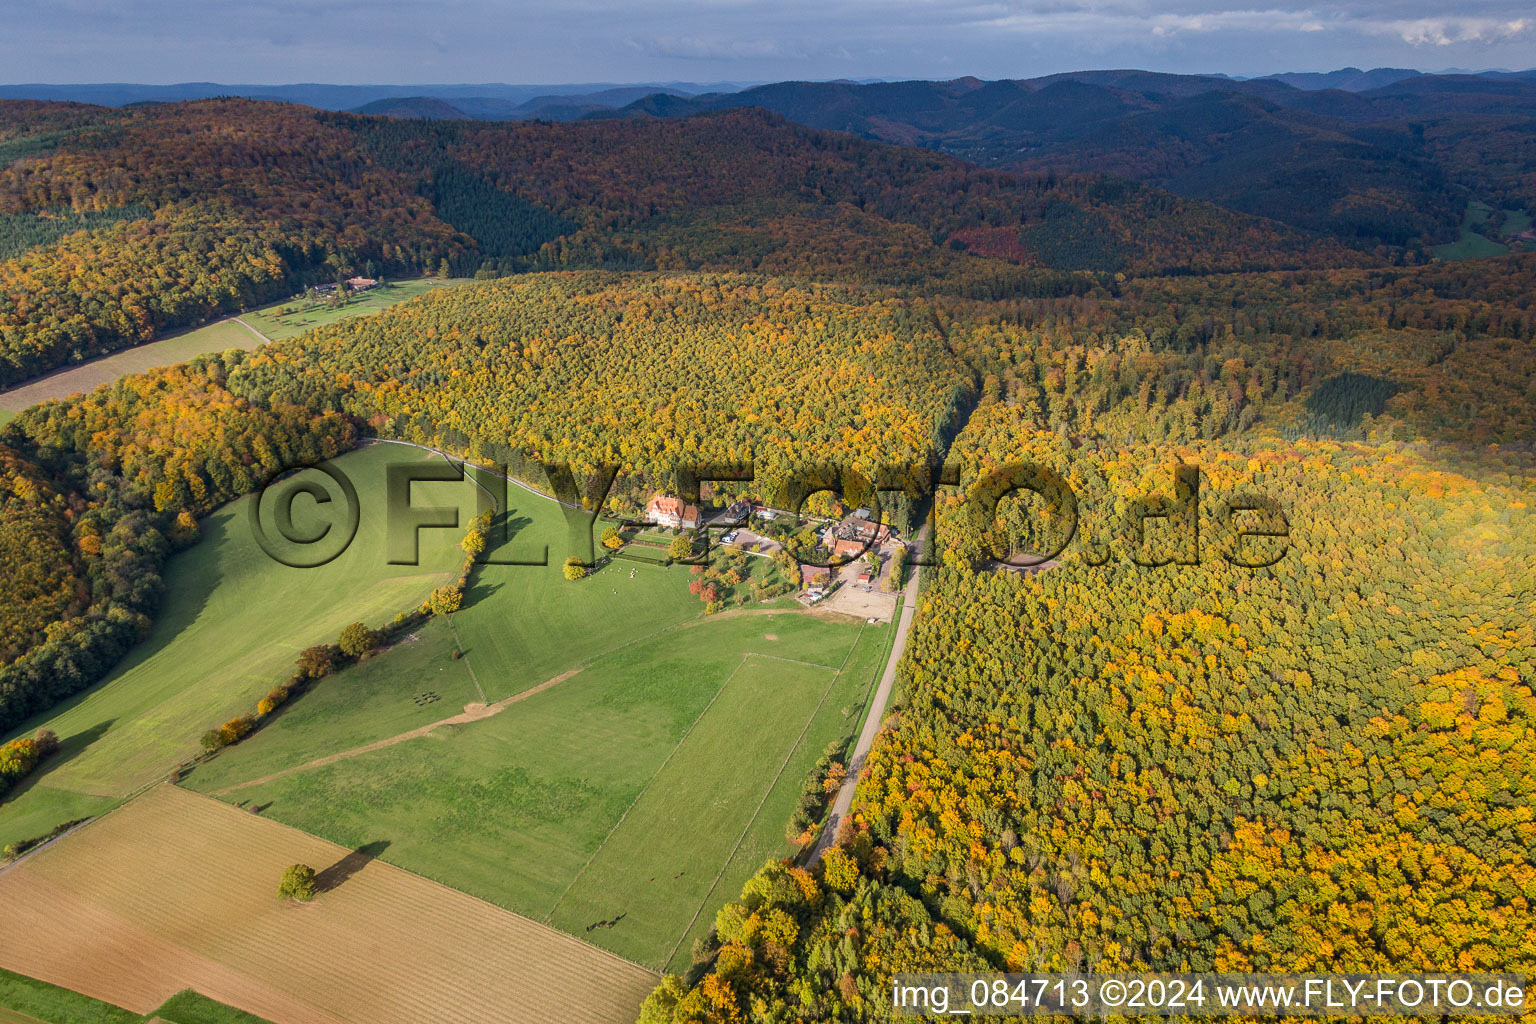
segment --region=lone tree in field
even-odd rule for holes
[[[692,539],[687,534],[680,534],[671,541],[668,550],[669,557],[674,560],[681,560],[690,557],[693,551]]]
[[[573,556],[566,559],[562,570],[565,578],[570,581],[581,580],[587,573],[587,568],[578,557]]]
[[[462,593],[457,586],[447,585],[434,589],[428,600],[428,606],[431,612],[437,615],[446,616],[459,610],[462,602]]]
[[[36,754],[39,760],[46,758],[58,751],[60,742],[55,732],[47,728],[40,728],[33,736]]]
[[[344,628],[340,635],[338,645],[343,653],[351,657],[359,657],[372,651],[377,647],[380,639],[379,634],[361,622],[355,622]]]
[[[285,870],[278,891],[279,897],[308,903],[313,900],[318,893],[316,875],[313,868],[303,864],[294,864]]]

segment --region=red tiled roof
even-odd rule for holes
[[[679,516],[685,511],[685,504],[682,498],[662,495],[656,495],[651,500],[646,511],[671,516]]]
[[[647,507],[648,514],[660,515],[679,519],[685,522],[699,520],[699,509],[695,505],[686,504],[682,498],[678,497],[662,495],[657,495],[652,498]]]

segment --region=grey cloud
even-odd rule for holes
[[[10,0],[0,41],[0,76],[9,81],[287,81],[398,82],[487,81],[544,82],[871,77],[1018,77],[1086,67],[1121,66],[1247,74],[1385,64],[1426,68],[1536,65],[1536,17],[1514,0],[1474,0],[1450,7],[1441,0],[1346,0],[1287,5],[1219,0],[661,0],[639,4],[610,0],[568,0],[560,5],[514,0],[346,0],[317,4],[285,0]]]

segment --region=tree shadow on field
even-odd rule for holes
[[[500,583],[482,583],[471,586],[464,594],[461,609],[470,607],[482,600],[486,599],[502,588],[504,584]]]
[[[523,530],[532,525],[534,521],[531,516],[516,514],[516,510],[509,510],[508,512],[496,517],[494,521],[499,532],[492,535],[505,539],[509,542],[516,539]]]
[[[318,872],[315,879],[317,890],[322,893],[333,891],[347,881],[368,864],[384,852],[391,843],[386,840],[378,840],[360,846],[334,864]]]
[[[517,538],[519,534],[535,522],[531,516],[519,514],[514,508],[503,512],[495,513],[492,518],[490,531],[487,538],[490,544],[485,555],[489,555],[507,548]]]
[[[50,770],[61,766],[80,754],[90,745],[103,736],[115,723],[116,719],[108,719],[81,731],[60,739],[59,750],[44,763]]]
[[[104,735],[115,723],[115,719],[109,719],[66,737],[61,737],[59,747],[55,753],[38,764],[36,769],[21,780],[7,792],[0,796],[0,804],[8,803],[20,797],[50,774],[80,754],[89,746]],[[30,737],[34,733],[24,730],[17,738]]]
[[[481,557],[485,559],[523,559],[537,557],[538,552],[526,544],[520,546],[517,542],[521,534],[535,522],[531,516],[517,514],[515,510],[494,515],[488,538],[488,547]]]

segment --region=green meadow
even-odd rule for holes
[[[264,342],[259,334],[276,341],[337,320],[375,313],[436,288],[462,283],[461,279],[426,278],[406,280],[360,294],[345,305],[333,309],[289,299],[240,315],[252,328],[228,318],[198,328],[171,333],[165,337],[52,373],[0,393],[0,426],[26,407],[48,400],[88,392],[130,374],[185,362],[199,355],[236,348],[253,349]]]
[[[515,677],[516,666],[498,662],[502,648],[468,646],[455,662],[451,644],[427,635],[338,676],[334,695],[318,700],[329,681],[260,734],[193,772],[185,783],[346,846],[367,848],[382,859],[534,918],[658,969],[688,954],[688,940],[768,857],[792,853],[783,833],[809,769],[827,744],[855,731],[890,628],[836,621],[797,610],[750,609],[711,617],[695,616],[582,659],[611,638],[570,633],[567,646],[579,670],[481,720],[455,724],[312,767],[307,762],[389,738],[390,730],[417,720],[409,705],[424,685],[463,663],[485,678]],[[619,561],[566,588],[604,589],[608,574],[671,574],[686,598],[678,572]],[[500,590],[472,606],[493,613],[503,598]],[[323,719],[332,723],[324,743],[314,743]],[[352,701],[366,689],[380,702]]]
[[[513,484],[488,563],[477,568],[460,612],[391,636],[390,646],[324,679],[278,710],[255,734],[189,771],[183,784],[382,859],[555,926],[651,967],[686,965],[689,946],[762,861],[794,852],[783,834],[807,774],[826,746],[855,732],[891,630],[777,601],[709,616],[688,589],[688,567],[606,558],[581,581],[563,578],[570,528],[564,509]],[[64,748],[0,807],[0,845],[103,811],[197,754],[202,732],[252,708],[267,691],[288,678],[299,650],[334,638],[352,620],[381,626],[454,576],[463,529],[420,530],[419,565],[388,564],[384,480],[390,465],[441,460],[414,448],[378,443],[334,460],[357,489],[361,512],[357,537],[337,558],[315,569],[290,568],[264,553],[251,530],[251,495],[203,520],[203,539],[167,564],[167,596],[150,635],[105,682],[15,732],[51,727]],[[412,505],[456,507],[461,525],[480,507],[475,480],[415,484]],[[301,497],[293,514],[300,529],[318,524],[321,507]],[[261,521],[272,522],[270,495]]]
[[[1431,254],[1438,258],[1448,260],[1460,260],[1502,255],[1510,251],[1509,245],[1488,238],[1483,232],[1493,211],[1492,206],[1473,199],[1468,205],[1457,242],[1430,247]],[[1512,236],[1530,228],[1530,216],[1523,211],[1505,211],[1504,231]]]
[[[269,339],[280,340],[344,319],[376,313],[398,303],[439,288],[465,283],[466,279],[432,278],[413,278],[389,282],[380,287],[356,294],[343,305],[331,307],[326,300],[312,302],[302,299],[293,299],[266,305],[241,317]]]
[[[23,783],[0,808],[0,846],[49,831],[55,824],[101,811],[144,784],[161,779],[172,766],[197,754],[201,732],[252,709],[261,695],[290,677],[298,651],[317,643],[334,641],[342,627],[355,620],[380,626],[399,612],[419,605],[432,588],[452,579],[463,556],[457,547],[463,531],[428,530],[421,533],[419,566],[388,565],[385,549],[384,484],[388,464],[423,461],[427,454],[398,446],[372,446],[334,460],[356,485],[362,510],[356,539],[336,560],[315,569],[290,568],[270,558],[255,541],[248,516],[253,495],[234,502],[201,521],[202,540],[170,560],[165,573],[166,593],[150,634],[102,683],[15,730],[15,736],[47,726],[61,737],[63,749]],[[416,503],[460,506],[462,522],[475,513],[476,500],[472,483],[416,484]],[[302,498],[295,503],[295,525],[302,528],[318,523],[319,509]]]
[[[180,992],[147,1016],[141,1016],[125,1009],[22,975],[0,969],[0,1024],[154,1024],[269,1024],[262,1019],[210,999],[190,990]]]

